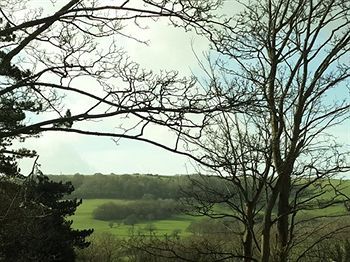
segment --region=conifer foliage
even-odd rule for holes
[[[27,87],[31,85],[30,81],[24,84],[31,72],[22,69],[11,63],[4,63],[6,56],[6,52],[0,50],[0,80],[1,84],[0,95],[0,261],[74,261],[75,257],[74,248],[83,248],[89,245],[85,238],[91,234],[93,230],[75,230],[71,228],[72,221],[67,220],[67,216],[73,215],[82,200],[72,199],[63,199],[74,190],[72,184],[68,182],[64,183],[51,181],[39,171],[38,165],[34,165],[33,170],[29,176],[23,176],[16,162],[19,158],[36,156],[36,152],[24,148],[14,150],[12,145],[15,140],[23,140],[29,136],[36,135],[35,129],[31,134],[11,136],[6,136],[2,134],[23,128],[26,112],[37,113],[41,112],[45,109],[39,99],[32,95]],[[1,34],[0,42],[4,43],[15,40],[15,34]],[[15,86],[20,83],[24,88],[10,90]],[[9,25],[0,24],[1,27],[6,29]]]
[[[0,261],[74,261],[75,257],[74,248],[86,248],[89,244],[85,238],[91,234],[93,230],[75,230],[71,228],[72,221],[67,220],[67,216],[73,215],[77,207],[82,202],[76,199],[72,200],[61,200],[64,196],[70,194],[74,189],[70,182],[60,183],[51,181],[44,175],[39,172],[26,178],[21,178],[17,177],[13,179],[3,176],[0,183],[0,210],[1,214],[0,235]]]

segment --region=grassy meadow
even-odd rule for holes
[[[130,200],[111,198],[97,198],[83,199],[83,203],[78,208],[75,215],[71,217],[73,221],[73,227],[77,229],[82,229],[93,228],[96,233],[108,232],[121,238],[128,237],[132,232],[136,233],[140,232],[145,234],[149,233],[150,229],[160,235],[170,235],[176,232],[184,236],[192,234],[186,230],[190,223],[204,218],[201,217],[196,217],[185,215],[175,215],[170,218],[162,220],[149,220],[138,223],[133,226],[124,224],[122,220],[107,221],[94,219],[92,214],[94,209],[105,203],[112,202],[126,205],[136,200]],[[326,215],[330,216],[343,215],[348,213],[343,204],[339,203],[339,204],[326,208],[300,211],[297,216],[297,219],[303,220],[313,217],[321,217]],[[346,195],[350,195],[350,181],[342,181],[342,192]],[[335,195],[331,190],[318,198],[319,199],[328,199]],[[131,177],[139,180],[146,177]],[[334,180],[333,183],[338,184],[341,180]],[[159,181],[159,178],[152,178],[152,181]],[[224,207],[216,206],[217,211]],[[113,227],[110,226],[110,222],[113,222]],[[230,212],[227,210],[221,210],[224,212]],[[261,213],[263,216],[263,209]]]
[[[151,226],[158,235],[172,235],[175,231],[184,236],[191,234],[186,231],[191,222],[203,218],[199,217],[195,217],[187,215],[174,215],[171,219],[161,220],[154,220],[138,223],[133,226],[123,224],[123,221],[113,220],[113,227],[110,226],[110,221],[106,221],[94,219],[92,213],[95,208],[104,203],[111,202],[126,204],[131,200],[111,199],[85,199],[81,205],[78,208],[75,214],[71,219],[73,220],[73,227],[77,229],[84,229],[93,228],[95,233],[108,232],[122,238],[128,237],[133,229],[135,233],[139,232],[148,234]],[[338,215],[346,213],[343,204],[334,206],[319,210],[301,211],[299,214],[300,218],[323,216],[324,215]]]
[[[82,229],[93,228],[96,233],[109,232],[119,237],[127,237],[131,232],[132,229],[135,232],[140,232],[145,233],[149,232],[150,224],[154,227],[156,232],[161,235],[167,234],[169,235],[179,230],[181,235],[185,235],[189,234],[186,230],[190,223],[195,220],[201,218],[184,215],[177,215],[170,219],[164,220],[157,220],[147,221],[144,223],[138,223],[133,227],[129,225],[124,225],[120,220],[113,221],[114,224],[112,228],[110,226],[108,221],[97,220],[93,218],[92,213],[95,208],[104,203],[111,202],[127,204],[128,200],[112,199],[85,199],[81,205],[78,208],[75,214],[72,218],[73,222],[73,227],[77,229]]]

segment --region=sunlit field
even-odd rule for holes
[[[174,232],[180,233],[183,236],[189,234],[186,229],[192,221],[201,218],[184,215],[175,215],[172,219],[162,220],[156,220],[146,221],[142,223],[138,223],[133,226],[129,225],[124,225],[122,221],[114,220],[112,228],[109,221],[105,221],[99,220],[94,219],[92,215],[93,210],[100,205],[109,202],[113,202],[120,203],[131,202],[126,200],[112,199],[86,199],[78,208],[75,215],[72,217],[73,221],[73,227],[77,229],[82,229],[93,228],[96,233],[109,232],[114,234],[120,237],[126,237],[130,235],[134,230],[134,233],[142,232],[143,233],[148,233],[151,228],[155,232],[160,235],[169,235],[174,234]]]
[[[201,217],[195,217],[187,215],[174,215],[171,219],[161,220],[151,220],[138,223],[133,226],[124,224],[122,220],[106,221],[94,219],[92,213],[94,209],[103,204],[108,202],[123,203],[132,202],[128,200],[112,199],[86,199],[78,208],[75,214],[72,218],[73,222],[73,227],[77,229],[84,229],[93,228],[95,233],[109,232],[119,237],[124,238],[133,233],[141,233],[146,234],[152,231],[159,235],[170,235],[177,233],[183,236],[189,235],[190,233],[186,231],[191,222],[195,220],[202,219]],[[344,205],[341,204],[323,209],[302,211],[297,215],[301,220],[306,218],[330,215],[339,215],[347,213]],[[114,222],[112,226],[110,222]]]

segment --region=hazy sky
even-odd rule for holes
[[[73,174],[78,172],[83,174],[104,173],[115,173],[119,174],[128,173],[148,173],[168,175],[193,173],[195,169],[194,164],[186,158],[145,143],[126,140],[121,140],[117,146],[110,138],[102,137],[83,136],[74,134],[56,133],[46,133],[39,138],[26,140],[25,146],[38,152],[40,156],[39,161],[43,172],[49,174]],[[137,36],[149,41],[149,47],[133,41],[126,41],[122,44],[132,58],[144,67],[156,70],[165,69],[172,69],[177,70],[184,75],[189,75],[192,70],[196,71],[198,66],[191,44],[199,55],[208,48],[207,40],[190,33],[185,33],[180,29],[175,29],[162,22],[151,24],[150,29],[136,32]],[[350,122],[347,123],[333,130],[334,134],[339,137],[339,141],[350,145]],[[28,174],[34,160],[24,160],[20,165],[24,174]],[[168,134],[161,130],[154,130],[158,136],[165,140]],[[349,95],[345,89],[343,95]]]
[[[104,173],[149,173],[169,175],[193,173],[195,169],[193,164],[187,158],[170,153],[164,150],[145,143],[127,140],[121,140],[117,146],[111,138],[86,136],[62,133],[45,133],[39,138],[28,139],[24,145],[29,148],[37,151],[40,156],[39,162],[44,173],[59,174],[72,174],[77,173],[92,174],[97,172]],[[180,29],[175,29],[161,21],[152,24],[149,29],[135,32],[139,38],[150,41],[148,46],[127,39],[122,44],[130,56],[143,67],[157,71],[163,69],[179,71],[181,74],[189,76],[198,65],[191,46],[193,46],[198,54],[208,49],[208,42],[204,39],[189,33],[185,33]],[[23,160],[20,165],[24,175],[30,172],[33,160]],[[166,142],[168,134],[164,130],[156,129],[153,131]],[[114,123],[106,123],[111,127]]]

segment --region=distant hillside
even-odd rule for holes
[[[105,175],[101,174],[87,175],[76,174],[74,175],[49,175],[50,179],[57,181],[71,181],[75,188],[75,190],[71,196],[74,197],[89,199],[104,198],[127,199],[156,198],[169,199],[167,198],[177,199],[180,195],[180,185],[185,183],[186,176],[163,176],[147,174],[147,175],[138,174],[126,175]]]
[[[185,175],[169,176],[164,176],[148,174],[135,174],[117,175],[113,174],[107,175],[100,174],[88,175],[74,174],[76,175],[49,175],[50,179],[59,182],[71,181],[76,190],[70,195],[73,197],[87,199],[124,199],[128,200],[139,199],[177,199],[185,195],[182,191],[193,192],[201,192],[207,194],[204,189],[210,187],[213,192],[227,192],[231,198],[239,198],[235,192],[239,192],[232,183],[227,184],[225,180],[214,176]],[[334,185],[341,183],[342,193],[346,195],[350,195],[350,180],[332,180]],[[322,197],[331,197],[335,193],[331,191]],[[298,190],[298,187],[294,187],[293,191]],[[216,198],[215,194],[210,197]],[[294,194],[292,191],[292,197]]]

